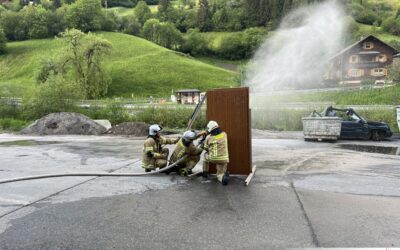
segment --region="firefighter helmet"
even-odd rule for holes
[[[156,134],[162,130],[162,127],[161,126],[157,124],[154,124],[150,126],[149,129],[149,135],[153,136],[158,135]]]
[[[209,133],[213,130],[219,127],[218,123],[214,121],[209,121],[209,123],[207,125],[207,132],[209,132]]]

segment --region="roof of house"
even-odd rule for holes
[[[201,91],[197,89],[183,89],[181,90],[177,90],[176,93],[191,93],[195,92],[196,93],[200,93]]]
[[[395,53],[399,52],[394,48],[381,40],[376,37],[372,35],[370,35],[350,45],[342,50],[338,53],[331,57],[331,59],[332,59],[340,55],[356,46],[361,43],[370,38],[373,38],[392,49],[394,52]],[[372,51],[370,52],[375,52],[376,51]],[[370,53],[372,54],[374,53]]]

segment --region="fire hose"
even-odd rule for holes
[[[141,173],[100,173],[102,172],[94,173],[84,173],[86,172],[78,173],[72,173],[54,174],[42,175],[32,176],[22,177],[10,179],[0,180],[0,184],[4,184],[6,183],[22,181],[39,179],[50,178],[60,177],[81,176],[95,176],[102,177],[106,176],[123,177],[138,177],[158,174],[169,170],[173,168],[184,160],[189,156],[185,155],[177,161],[170,165],[166,167],[153,172]]]

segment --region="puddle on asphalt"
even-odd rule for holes
[[[337,145],[341,148],[351,150],[362,152],[377,153],[381,154],[396,155],[400,155],[400,147],[391,147],[381,146],[367,145],[347,144],[339,144],[341,145]]]
[[[52,141],[45,141],[27,140],[15,140],[17,141],[12,141],[0,142],[0,146],[31,146],[44,145],[61,143],[62,142]]]

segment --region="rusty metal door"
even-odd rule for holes
[[[228,136],[228,146],[230,162],[228,165],[228,171],[232,174],[241,174],[246,175],[252,172],[251,145],[251,129],[249,103],[249,89],[247,88],[239,88],[219,89],[207,91],[207,117],[208,121],[213,120],[219,124],[222,130],[226,132]],[[215,167],[210,166],[210,172],[215,174]]]

